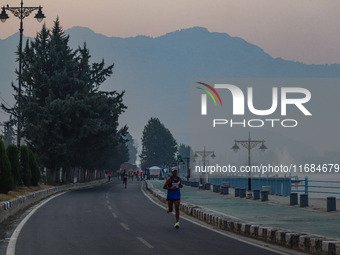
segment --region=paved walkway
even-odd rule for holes
[[[222,195],[214,192],[186,186],[182,190],[182,201],[184,201],[222,213],[226,214],[230,216],[244,220],[251,223],[260,224],[298,232],[324,236],[332,238],[340,239],[340,212],[339,208],[340,202],[338,198],[337,203],[338,211],[332,212],[326,212],[326,199],[309,199],[310,207],[302,208],[298,206],[289,206],[289,197],[269,195],[269,201],[263,202],[256,200],[234,197],[234,189],[229,189],[230,195]],[[164,192],[167,192],[163,188],[164,181],[154,180],[150,180],[154,187]]]

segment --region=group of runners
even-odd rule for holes
[[[127,180],[130,178],[133,182],[135,175],[137,181],[142,180],[143,180],[143,172],[139,171],[128,171],[125,169],[123,170],[121,170],[119,174],[119,177],[123,184],[124,184],[125,188],[127,188]]]

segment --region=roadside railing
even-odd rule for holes
[[[270,194],[288,196],[292,193],[304,193],[327,194],[340,195],[340,180],[323,180],[309,179],[307,176],[303,179],[296,179],[289,177],[257,177],[251,176],[251,184],[252,190],[262,190],[263,186],[270,186]],[[222,185],[227,182],[230,188],[239,188],[248,189],[248,177],[244,176],[231,176],[226,178],[210,178],[210,183],[216,185]]]
[[[258,176],[259,177],[251,176],[251,186],[252,190],[258,190],[262,191],[264,186],[270,187],[270,194],[288,196],[292,193],[304,193],[327,194],[340,195],[340,180],[322,180],[310,179],[307,177],[299,179],[290,177],[280,177]],[[227,182],[229,187],[234,188],[248,189],[248,176],[229,176],[222,178],[209,178],[209,182],[214,185],[219,185],[223,186]],[[199,182],[199,179],[195,180]]]
[[[292,192],[303,192],[306,194],[310,193],[331,194],[335,194],[339,195],[340,193],[340,181],[332,180],[311,180],[307,178],[309,177],[305,177],[305,179],[292,179]]]

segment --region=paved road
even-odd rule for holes
[[[255,255],[278,254],[270,250],[248,244],[222,235],[182,219],[180,229],[174,229],[174,215],[165,213],[165,210],[156,205],[143,195],[140,188],[140,182],[128,183],[128,188],[124,189],[122,183],[112,183],[93,188],[68,192],[49,201],[36,211],[23,227],[17,240],[15,255],[62,255],[130,254],[250,254]]]

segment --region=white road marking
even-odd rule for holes
[[[42,206],[54,198],[64,194],[67,192],[62,192],[62,193],[55,195],[51,197],[34,207],[33,208],[33,209],[20,223],[16,228],[13,233],[9,241],[7,248],[6,255],[15,255],[15,251],[16,243],[18,237],[22,229],[25,224],[34,213]]]
[[[113,211],[112,214],[114,218],[118,218],[118,217]],[[109,205],[107,205],[108,209],[111,211],[112,211],[112,207]],[[108,201],[107,200],[107,202],[108,202]]]
[[[155,248],[153,246],[144,239],[141,237],[136,237],[140,242],[149,248]]]
[[[129,227],[125,224],[122,222],[120,224],[125,230],[129,230]]]
[[[186,217],[181,215],[180,218],[188,221],[194,224],[209,230],[222,235],[233,239],[250,245],[274,252],[278,254],[285,255],[290,254],[285,252],[277,251],[277,250],[266,247],[263,246],[258,244],[247,241],[228,234],[215,229],[213,229],[207,226],[199,224],[199,223],[192,220]],[[143,189],[143,185],[141,185],[141,190],[144,195],[153,203],[161,208],[165,209],[165,206],[160,205],[147,195]]]

